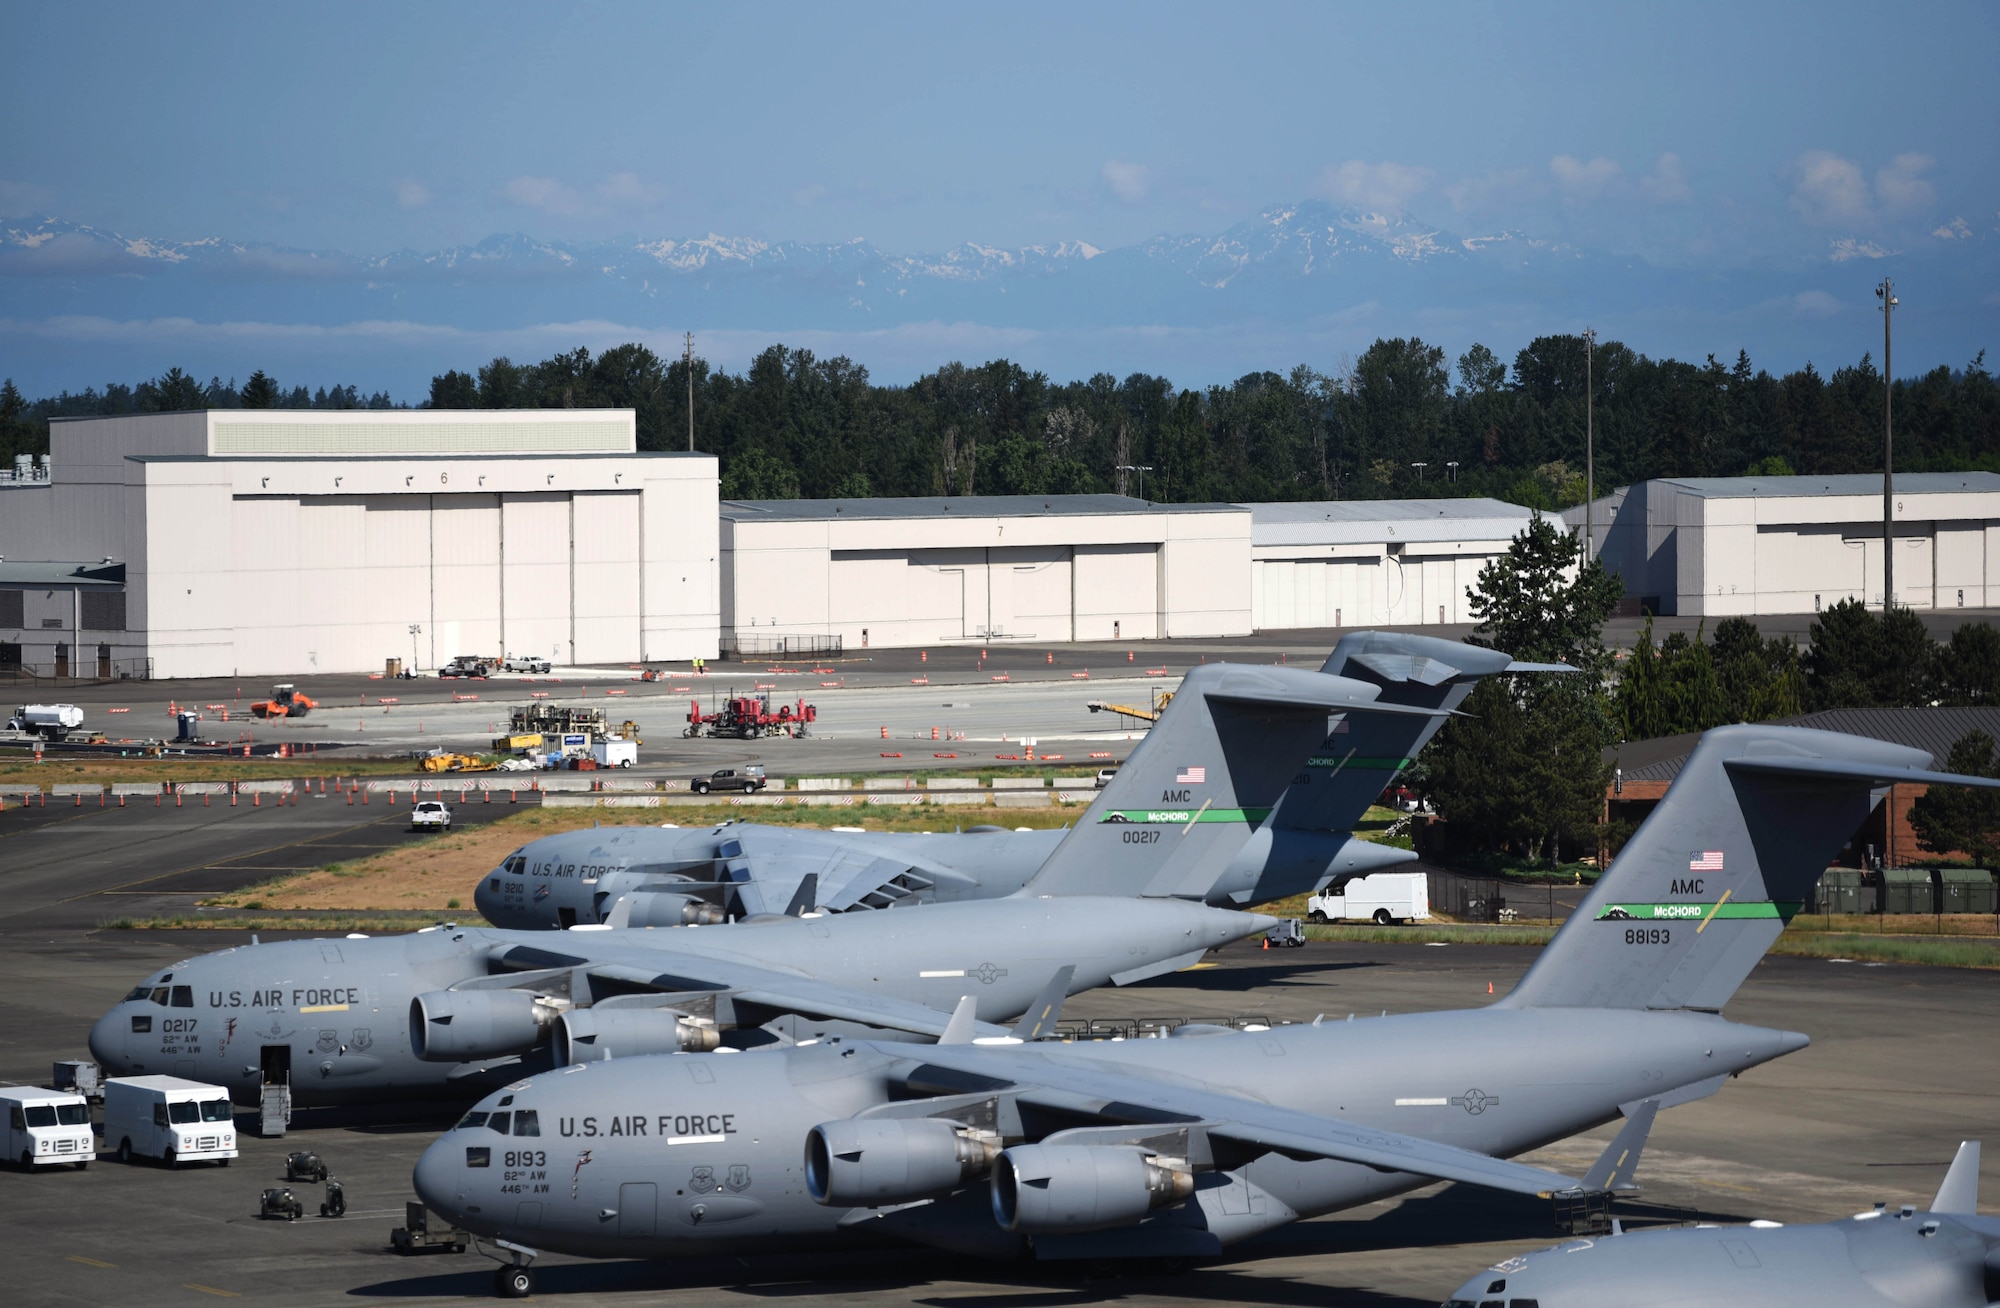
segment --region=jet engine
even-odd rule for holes
[[[988,1170],[997,1151],[997,1143],[948,1120],[924,1119],[846,1119],[819,1124],[808,1133],[805,1152],[806,1183],[813,1200],[832,1207],[871,1206],[909,1202],[944,1194]]]
[[[553,1024],[552,1050],[557,1067],[603,1057],[607,1050],[617,1056],[710,1051],[718,1046],[719,1034],[715,1026],[695,1023],[674,1010],[663,1008],[598,1007],[566,1011]]]
[[[411,1000],[409,1027],[412,1051],[422,1060],[437,1062],[462,1062],[489,1059],[525,1052],[535,1047],[560,1014],[560,1005],[544,996],[520,989],[439,990],[418,995]]]
[[[624,896],[630,910],[624,924],[633,927],[665,927],[720,924],[726,922],[726,913],[722,908],[692,896],[665,892],[635,891]],[[617,904],[615,898],[606,911]]]
[[[1025,1234],[1082,1232],[1130,1224],[1149,1211],[1187,1198],[1195,1187],[1192,1173],[1167,1164],[1138,1146],[1018,1145],[1000,1153],[993,1168],[990,1197],[995,1220],[1007,1231]]]

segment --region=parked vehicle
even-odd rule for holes
[[[0,1157],[17,1161],[24,1170],[67,1163],[82,1171],[95,1156],[95,1144],[88,1101],[82,1095],[69,1091],[15,1086],[0,1088],[0,1110],[4,1110],[5,1124],[0,1130]]]
[[[691,782],[691,789],[698,794],[705,794],[714,791],[734,791],[748,793],[765,790],[769,784],[763,766],[752,764],[740,769],[721,769],[705,777],[696,777]]]
[[[628,768],[634,766],[637,760],[637,741],[613,737],[596,741],[592,747],[592,756],[599,767],[615,767]]]
[[[173,1076],[146,1075],[105,1080],[104,1139],[108,1145],[115,1141],[116,1156],[124,1163],[139,1155],[161,1159],[170,1167],[193,1161],[215,1161],[226,1167],[238,1154],[232,1105],[226,1089]]]
[[[1118,773],[1118,765],[1114,765],[1099,770],[1095,778],[1094,784],[1095,788],[1100,789],[1106,788]]]
[[[528,656],[509,655],[503,660],[502,669],[509,672],[536,674],[548,674],[552,669],[551,660]]]
[[[449,832],[452,819],[450,809],[442,801],[421,801],[412,806],[410,821],[410,831],[431,831],[440,833]]]
[[[422,1248],[445,1248],[454,1253],[464,1253],[472,1240],[469,1233],[446,1223],[436,1228],[432,1227],[427,1207],[421,1201],[406,1201],[406,1225],[392,1230],[390,1240],[392,1247],[402,1254],[411,1254]]]
[[[438,677],[443,678],[476,677],[486,677],[497,667],[497,661],[486,656],[458,655],[438,671]]]
[[[26,705],[17,707],[7,725],[9,729],[56,741],[64,740],[70,733],[81,730],[84,718],[82,708],[72,705]]]
[[[1428,879],[1426,873],[1384,871],[1349,880],[1308,899],[1308,919],[1314,923],[1371,920],[1380,925],[1430,919]]]

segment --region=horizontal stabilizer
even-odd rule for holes
[[[1954,1215],[1976,1215],[1981,1146],[1979,1141],[1964,1141],[1961,1145],[1930,1207],[1930,1211]]]
[[[1579,671],[1573,665],[1557,662],[1553,663],[1518,661],[1509,662],[1504,671],[1510,673],[1565,673]]]
[[[1901,767],[1825,758],[1753,757],[1726,760],[1725,766],[1731,773],[1778,777],[1793,777],[1809,780],[1844,780],[1877,788],[1898,784],[1959,785],[1977,788],[2000,789],[2000,779],[1940,772],[1916,767]]]
[[[1634,1189],[1633,1177],[1646,1141],[1659,1110],[1659,1100],[1649,1099],[1639,1104],[1615,1138],[1583,1177],[1583,1188],[1588,1191],[1612,1192]]]

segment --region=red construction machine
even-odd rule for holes
[[[698,700],[691,701],[684,735],[688,737],[733,737],[743,739],[782,735],[805,738],[816,719],[816,708],[799,699],[792,705],[781,705],[773,709],[768,694],[739,696],[731,694],[714,712],[704,713]]]

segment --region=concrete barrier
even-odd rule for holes
[[[977,778],[954,777],[935,777],[926,779],[926,788],[930,791],[961,791],[981,789],[981,784]]]
[[[555,793],[543,795],[541,806],[547,808],[660,808],[665,802],[663,797],[656,795],[588,793]]]
[[[994,777],[992,787],[995,791],[1012,790],[1046,790],[1047,786],[1043,779],[1038,777]]]
[[[42,788],[38,785],[28,785],[9,783],[0,785],[0,796],[39,796],[42,792]]]
[[[295,790],[295,782],[289,778],[275,780],[244,780],[236,783],[237,792],[243,794],[266,793],[289,793]]]
[[[993,797],[994,804],[999,807],[1015,808],[1046,807],[1051,803],[1051,795],[1046,790],[1039,794],[1031,793],[996,793]]]
[[[104,788],[102,783],[56,783],[50,787],[50,794],[61,796],[102,795]]]
[[[844,778],[799,778],[792,783],[792,788],[801,792],[843,791],[851,788],[850,783]]]
[[[536,778],[531,782],[535,788],[547,793],[564,793],[587,792],[595,790],[595,778],[576,776],[545,775]],[[523,788],[528,788],[529,782],[524,779]],[[524,774],[524,777],[533,777],[535,774]]]
[[[864,791],[874,792],[883,791],[906,791],[916,789],[914,778],[906,777],[866,778],[862,780],[861,786]]]
[[[656,783],[649,779],[631,779],[611,777],[601,781],[601,789],[606,792],[649,792],[657,789]]]
[[[859,797],[860,802],[871,805],[922,805],[926,800],[926,795],[920,791],[906,792],[877,792],[867,793]]]
[[[928,793],[925,800],[932,805],[967,806],[987,806],[990,798],[987,793],[980,791],[961,792],[945,791]]]
[[[224,781],[193,781],[172,783],[172,789],[177,793],[183,795],[197,795],[206,794],[210,795],[230,793],[231,783]]]
[[[152,782],[150,783],[116,783],[111,786],[112,793],[117,796],[136,796],[157,795],[162,793],[162,783]]]

